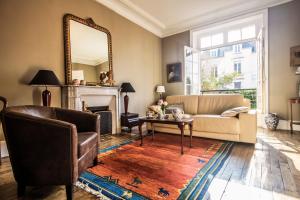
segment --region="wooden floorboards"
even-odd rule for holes
[[[300,199],[300,133],[295,132],[292,136],[288,131],[282,131],[270,132],[261,128],[258,132],[258,140],[256,145],[236,143],[230,155],[218,173],[213,179],[204,199],[221,200],[241,200],[253,199],[255,200]],[[17,199],[16,194],[16,184],[14,180],[10,164],[9,159],[5,158],[0,166],[0,199],[7,200]],[[27,190],[25,199],[66,199],[64,187],[32,187]],[[106,147],[121,143],[137,135],[124,134],[116,136],[106,136],[101,138],[101,149]],[[74,195],[74,199],[96,199],[96,197],[87,193],[81,189],[75,188]]]

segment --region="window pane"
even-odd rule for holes
[[[212,46],[211,45],[211,36],[207,36],[209,37],[205,37],[201,38],[201,48],[204,48]]]
[[[241,40],[241,33],[240,29],[236,30],[233,30],[228,32],[228,42],[232,42]]]
[[[212,40],[211,38],[212,42],[212,46],[220,45],[223,44],[223,33],[219,33],[219,34],[212,35]]]
[[[242,39],[246,39],[253,38],[255,37],[256,33],[255,25],[251,25],[253,26],[246,27],[242,29]]]
[[[201,91],[214,90],[228,90],[237,88],[248,89],[252,89],[256,88],[257,84],[256,80],[257,74],[257,55],[256,51],[251,50],[256,47],[256,41],[248,41],[250,42],[232,45],[224,46],[226,47],[217,48],[201,51],[200,68],[200,81],[199,86],[201,86]],[[236,53],[237,50],[241,53]]]

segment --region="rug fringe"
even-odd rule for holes
[[[75,184],[75,186],[80,188],[81,189],[82,189],[91,194],[94,195],[101,200],[112,200],[101,193],[101,190],[97,191],[89,187],[88,184],[85,184],[79,181],[78,180]]]

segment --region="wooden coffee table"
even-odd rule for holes
[[[146,122],[147,123],[151,123],[152,129],[152,140],[154,137],[154,129],[153,124],[155,123],[166,124],[170,124],[177,125],[181,132],[181,154],[183,154],[183,144],[184,130],[184,126],[187,125],[189,126],[190,134],[190,149],[192,146],[192,136],[193,122],[193,118],[178,120],[160,119],[155,119],[143,117],[142,117],[140,118],[139,119],[139,132],[141,140],[141,147],[143,144],[142,125]]]

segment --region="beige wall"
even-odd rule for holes
[[[190,33],[191,32],[188,31],[181,33],[167,37],[162,39],[162,74],[163,84],[165,85],[166,93],[163,95],[180,94],[184,94],[184,82],[172,83],[167,83],[167,77],[166,73],[167,73],[166,65],[171,63],[180,62],[182,63],[182,67],[184,67],[184,46],[190,46]],[[184,78],[184,71],[182,68],[183,74],[182,81]]]
[[[277,6],[269,9],[269,82],[270,112],[275,112],[279,114],[283,119],[288,119],[289,113],[288,98],[298,96],[297,87],[297,83],[299,83],[300,76],[295,75],[295,69],[290,66],[290,47],[300,45],[300,1],[296,0],[289,3]],[[297,118],[299,121],[299,106],[295,109],[295,114],[298,114]]]
[[[7,97],[10,105],[33,104],[41,104],[40,99],[40,90],[27,85],[39,68],[44,68],[53,70],[63,84],[64,82],[64,60],[62,18],[65,13],[70,13],[83,18],[91,17],[98,24],[109,29],[112,35],[113,64],[114,70],[114,77],[117,85],[124,81],[130,81],[137,92],[129,95],[130,99],[129,111],[143,114],[146,108],[154,99],[154,86],[161,83],[161,39],[103,6],[91,0],[28,0],[24,1],[16,0],[0,0],[0,25],[1,29],[0,34],[0,58],[1,62],[0,69],[0,95]],[[61,101],[60,88],[50,88],[52,95],[52,106],[61,106]]]

